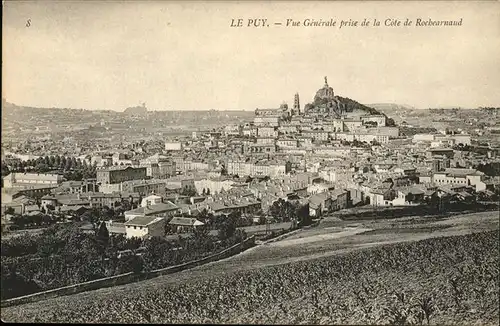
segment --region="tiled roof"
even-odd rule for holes
[[[85,209],[85,207],[78,205],[76,206],[62,206],[60,209],[60,211],[64,212],[73,211],[77,211],[83,208]]]
[[[170,201],[166,201],[166,202],[148,206],[149,207],[139,207],[135,209],[125,212],[125,214],[136,215],[151,215],[158,214],[162,213],[179,209],[179,207],[171,202]]]
[[[194,218],[174,217],[170,220],[169,224],[173,225],[190,226],[199,225],[203,225],[205,224],[201,222]]]
[[[71,204],[72,206],[79,205],[88,205],[91,203],[87,200],[77,199],[60,199],[62,200],[58,200],[61,204],[70,206]]]
[[[25,211],[37,211],[41,209],[37,206],[39,205],[27,205],[24,207]]]

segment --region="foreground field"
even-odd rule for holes
[[[461,220],[438,221],[422,224],[409,219],[400,222],[397,232],[388,233],[389,225],[371,224],[372,231],[336,239],[320,237],[315,243],[309,239],[301,252],[297,243],[286,247],[278,242],[270,246],[262,246],[233,259],[177,274],[134,284],[58,298],[36,303],[2,309],[3,321],[31,322],[215,323],[360,324],[398,324],[428,322],[435,324],[498,324],[499,231],[482,231],[490,227],[499,228],[493,216],[486,216],[479,225],[468,215]],[[433,234],[439,237],[418,241],[404,242],[417,234]],[[315,259],[308,251],[324,247],[323,256]],[[269,261],[288,252],[288,261],[283,260],[272,265]],[[317,236],[321,229],[293,237]],[[403,241],[403,243],[379,245],[385,242]],[[270,257],[262,257],[259,266],[257,256],[264,256],[267,251]],[[323,229],[332,230],[326,221]],[[403,232],[405,224],[411,232]],[[362,245],[364,250],[352,250]],[[331,253],[336,245],[336,254]],[[473,230],[468,222],[476,226]]]

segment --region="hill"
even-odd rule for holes
[[[145,103],[144,102],[141,106],[129,107],[124,110],[124,114],[125,113],[130,115],[143,116],[147,115],[148,111],[145,105]]]
[[[373,104],[365,104],[368,106],[375,109],[384,111],[387,110],[413,110],[418,109],[414,107],[406,104],[384,103],[375,103]]]

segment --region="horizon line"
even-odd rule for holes
[[[374,105],[394,105],[401,106],[407,109],[418,110],[445,109],[460,109],[471,110],[485,108],[495,108],[499,109],[500,107],[486,106],[469,107],[448,105],[447,106],[435,107],[421,108],[417,107],[407,104],[403,104],[387,102],[379,102],[375,103],[371,103],[367,104],[361,103],[360,104],[370,107]],[[2,104],[2,109],[4,103],[19,107],[37,109],[49,109],[72,110],[95,111],[108,111],[118,113],[125,113],[126,108],[122,110],[115,110],[107,108],[84,108],[62,107],[47,107],[37,106],[21,105],[7,101],[6,99],[3,99]],[[196,109],[192,108],[188,109],[151,109],[146,107],[147,112],[170,112],[211,111],[242,111],[249,112],[254,111],[259,108],[252,109],[238,108],[229,108],[221,109],[223,108],[200,109]],[[371,107],[375,109],[377,108]]]

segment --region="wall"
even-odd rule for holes
[[[165,150],[169,150],[178,151],[182,150],[182,143],[180,142],[165,142]]]
[[[255,237],[253,236],[242,242],[224,250],[219,253],[194,261],[178,265],[139,274],[129,273],[82,283],[55,289],[15,298],[5,300],[1,302],[1,307],[16,305],[43,300],[53,297],[69,295],[87,291],[96,290],[96,289],[110,287],[153,278],[158,276],[170,274],[211,262],[227,258],[231,256],[239,253],[255,245]]]
[[[1,306],[3,307],[38,301],[50,298],[52,297],[68,295],[82,292],[100,288],[114,286],[129,283],[137,276],[132,273],[123,274],[111,277],[101,279],[64,287],[15,298],[2,301]]]

